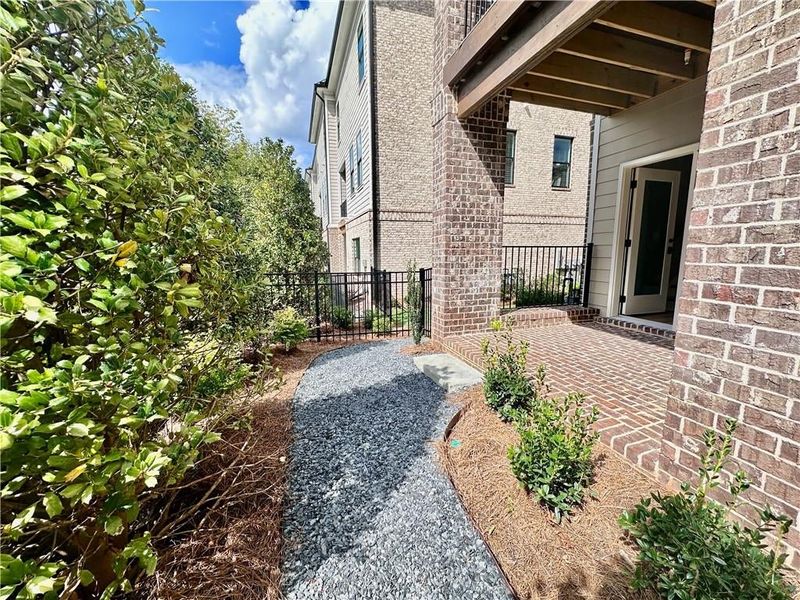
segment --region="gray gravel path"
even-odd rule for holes
[[[354,346],[327,353],[316,360],[306,372],[294,397],[294,442],[291,453],[289,498],[283,526],[287,541],[284,559],[284,591],[290,600],[319,598],[332,599],[505,599],[509,597],[495,564],[466,516],[446,475],[437,464],[436,451],[431,442],[442,437],[444,428],[457,409],[446,402],[443,391],[415,368],[410,358],[398,352],[407,341],[394,340]]]

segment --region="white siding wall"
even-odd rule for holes
[[[317,144],[324,143],[327,139],[327,152],[326,169],[328,184],[328,193],[330,208],[330,221],[325,226],[337,223],[339,219],[340,196],[338,176],[338,143],[336,105],[335,99],[326,96],[324,114],[325,119],[324,136],[320,136],[320,140]]]
[[[338,172],[346,163],[347,171],[347,217],[349,221],[372,208],[371,164],[371,137],[370,92],[371,88],[369,59],[371,54],[367,3],[362,1],[359,5],[359,14],[354,20],[351,32],[340,31],[339,36],[347,36],[346,54],[338,87],[335,94],[339,104],[339,130],[341,138],[338,142],[338,160],[334,171],[338,180]],[[360,130],[362,141],[362,184],[352,195],[350,192],[350,145],[355,149],[357,135]],[[359,24],[362,24],[364,33],[365,77],[359,84],[358,77],[358,64],[356,41]],[[338,200],[336,209],[338,213]]]
[[[327,192],[328,186],[327,178],[328,174],[327,170],[326,141],[324,121],[319,124],[320,129],[315,154],[315,162],[313,170],[314,174],[314,186],[312,190],[312,196],[318,208],[318,215],[322,220],[322,226],[327,227],[330,215],[329,201]],[[328,206],[323,206],[323,203],[328,204]]]
[[[600,120],[600,133],[593,235],[594,248],[590,290],[590,305],[599,309],[605,314],[608,302],[609,284],[612,280],[612,249],[615,242],[614,233],[618,202],[620,164],[698,142],[700,137],[705,95],[705,78],[700,78],[626,111]]]

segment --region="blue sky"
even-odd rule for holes
[[[209,61],[228,66],[240,66],[239,53],[241,35],[236,25],[236,18],[247,10],[251,2],[233,1],[152,0],[146,4],[149,10],[146,15],[147,20],[156,27],[161,37],[165,39],[166,45],[161,52],[162,57],[174,63],[191,63],[203,61]]]
[[[257,0],[249,2],[237,0],[148,0],[146,17],[165,41],[161,56],[176,67],[181,76],[194,85],[200,99],[236,109],[247,136],[254,141],[265,136],[283,139],[295,147],[295,157],[301,167],[309,166],[314,148],[306,140],[313,83],[325,77],[337,4],[335,0]]]

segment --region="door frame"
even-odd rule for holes
[[[610,282],[606,308],[606,314],[610,317],[620,316],[620,305],[619,298],[622,293],[624,255],[625,255],[624,241],[627,235],[627,216],[631,200],[630,186],[633,170],[640,167],[646,167],[658,162],[692,154],[692,162],[686,214],[683,226],[684,232],[681,249],[681,259],[679,271],[678,298],[681,296],[688,228],[692,207],[698,156],[699,142],[690,144],[625,162],[619,164],[618,183],[615,212],[613,240],[611,256]],[[678,311],[676,303],[673,325],[677,322]],[[658,322],[659,326],[663,328],[664,324]]]

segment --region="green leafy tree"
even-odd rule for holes
[[[297,289],[285,288],[285,278],[275,274],[304,273],[307,281],[312,281],[314,272],[327,270],[327,247],[323,241],[319,219],[315,215],[309,189],[292,157],[293,148],[278,140],[265,139],[253,144],[246,139],[232,112],[218,107],[203,106],[201,137],[203,141],[203,162],[214,169],[215,196],[214,207],[235,224],[239,242],[232,245],[226,267],[246,296],[238,311],[231,315],[230,323],[239,332],[248,331],[247,337],[254,338],[265,333],[275,312],[287,305],[293,305],[299,310],[307,310],[308,299]]]
[[[265,272],[309,272],[325,270],[327,262],[327,249],[322,239],[319,219],[315,214],[308,187],[292,156],[293,148],[278,140],[263,139],[253,147],[250,161],[257,178],[251,201],[244,207],[244,213],[256,233],[252,241],[251,251],[256,253]]]
[[[68,597],[76,590],[108,595],[130,588],[130,574],[137,570],[153,571],[155,560],[148,523],[140,515],[149,512],[163,486],[180,478],[193,464],[203,443],[215,439],[202,424],[211,405],[192,390],[199,366],[190,340],[213,336],[246,297],[226,267],[241,240],[213,204],[219,186],[210,180],[216,166],[207,160],[211,149],[227,149],[227,143],[200,114],[191,88],[155,56],[160,39],[138,17],[144,6],[137,0],[133,17],[122,0],[2,0],[0,7],[0,67],[2,103],[0,122],[0,219],[0,316],[2,387],[0,394],[0,431],[3,556],[0,597]]]

